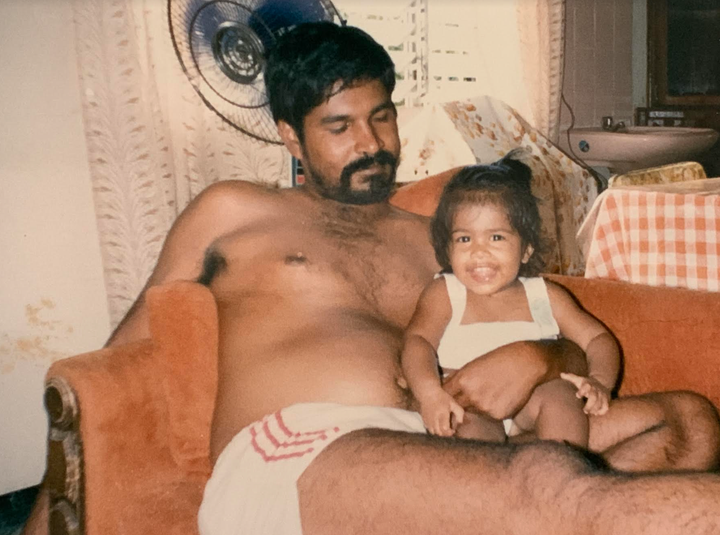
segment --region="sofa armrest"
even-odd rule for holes
[[[78,534],[85,533],[84,524],[84,502],[85,494],[82,451],[79,426],[79,410],[77,396],[67,382],[62,377],[54,377],[47,381],[45,389],[45,404],[49,419],[49,428],[47,458],[47,469],[44,481],[45,488],[49,495],[49,532],[53,535]]]
[[[570,291],[584,308],[605,324],[618,340],[623,354],[623,371],[619,394],[634,395],[655,391],[690,390],[705,395],[720,409],[720,337],[716,336],[720,328],[720,293],[691,290],[679,288],[659,287],[617,281],[548,274],[547,278],[560,284]]]
[[[140,480],[156,476],[159,471],[173,470],[167,444],[168,427],[157,381],[157,365],[153,360],[153,345],[149,340],[138,344],[103,350],[59,361],[52,366],[47,375],[46,402],[51,424],[49,440],[47,481],[51,512],[50,518],[52,531],[101,533],[100,525],[113,520],[115,507]],[[96,517],[92,511],[102,511],[102,517]]]
[[[46,404],[51,424],[49,442],[47,483],[51,510],[50,521],[51,533],[191,533],[196,530],[195,516],[205,482],[210,473],[209,436],[217,379],[217,315],[214,300],[208,289],[193,283],[173,283],[151,289],[147,296],[152,338],[84,354],[55,362],[48,371],[46,385]]]

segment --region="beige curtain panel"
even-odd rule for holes
[[[563,71],[563,58],[565,15],[565,0],[516,0],[521,56],[529,103],[532,114],[528,119],[538,131],[554,143],[558,142]]]

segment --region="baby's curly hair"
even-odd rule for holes
[[[436,258],[444,273],[453,273],[450,261],[450,250],[453,222],[458,209],[462,204],[495,204],[505,208],[511,225],[519,234],[522,240],[523,246],[531,245],[534,251],[528,262],[522,265],[519,272],[519,276],[536,276],[544,269],[543,255],[547,247],[542,234],[540,217],[536,199],[533,195],[530,187],[532,172],[529,166],[516,158],[524,151],[516,149],[498,161],[488,165],[476,165],[466,166],[456,173],[444,188],[438,207],[431,221],[431,239]]]

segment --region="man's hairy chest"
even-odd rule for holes
[[[408,321],[420,291],[433,275],[426,250],[419,250],[417,240],[399,236],[386,237],[354,225],[333,224],[321,225],[319,221],[303,225],[301,220],[297,225],[283,225],[273,228],[249,230],[217,243],[206,257],[206,267],[215,269],[215,276],[209,278],[214,290],[224,293],[297,295],[307,300],[332,300],[339,306],[346,305],[366,308],[395,323],[404,323]]]

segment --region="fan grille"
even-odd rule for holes
[[[263,74],[265,52],[282,33],[303,22],[326,20],[344,23],[330,0],[168,0],[168,21],[172,42],[181,65],[192,85],[205,104],[230,125],[254,139],[273,144],[281,144],[266,98]]]

